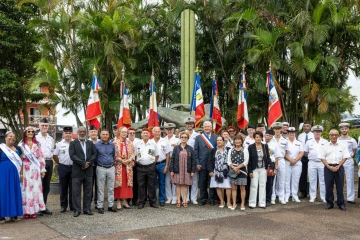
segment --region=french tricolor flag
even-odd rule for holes
[[[237,116],[237,120],[238,126],[239,128],[244,130],[247,126],[249,122],[248,110],[247,106],[246,93],[246,75],[244,70],[241,74],[241,76],[239,88],[238,107]]]
[[[273,77],[271,71],[268,71],[267,74],[267,86],[269,97],[268,117],[268,126],[270,126],[279,119],[282,115],[282,111],[281,106],[277,92],[275,86]]]
[[[121,81],[120,85],[121,89],[120,90],[120,94],[122,94],[121,98],[120,107],[120,112],[118,122],[118,128],[122,126],[129,127],[131,126],[132,120],[131,122],[131,117],[129,105],[129,98],[128,91],[124,83],[124,81]]]
[[[222,122],[221,113],[219,105],[218,83],[216,79],[215,78],[212,83],[212,96],[210,110],[210,119],[212,120],[213,124],[213,129],[215,134],[217,134],[219,130],[220,130],[222,126]]]
[[[100,121],[100,117],[102,113],[100,101],[98,91],[102,90],[101,89],[101,86],[99,81],[95,73],[92,82],[91,89],[88,101],[88,105],[86,111],[86,122],[87,120],[89,126],[94,125],[98,130],[101,126]]]
[[[154,75],[152,75],[150,81],[149,89],[150,93],[149,110],[148,124],[148,128],[152,129],[154,127],[159,126],[158,115],[157,108],[156,91],[155,80]]]
[[[196,71],[194,85],[192,96],[192,98],[190,107],[190,111],[195,111],[195,127],[199,127],[203,118],[205,117],[205,109],[202,91],[201,86],[200,77],[198,71]]]

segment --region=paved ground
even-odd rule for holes
[[[244,239],[257,239],[261,238],[272,239],[302,239],[306,238],[317,239],[360,239],[360,230],[359,226],[360,208],[356,205],[347,205],[348,210],[344,212],[336,208],[325,211],[323,203],[309,203],[304,201],[300,203],[291,203],[285,206],[277,204],[266,209],[249,209],[244,212],[239,210],[219,209],[218,207],[189,205],[187,209],[178,209],[174,206],[169,205],[160,209],[154,209],[147,207],[141,210],[135,209],[126,210],[116,213],[107,212],[103,215],[86,216],[82,215],[75,219],[70,212],[61,214],[55,204],[58,203],[58,196],[54,195],[49,199],[53,204],[49,205],[54,212],[53,216],[46,216],[33,220],[21,220],[20,222],[0,225],[0,239],[114,239],[152,239],[156,240],[181,239]]]

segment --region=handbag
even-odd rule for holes
[[[232,168],[230,168],[228,174],[229,177],[233,179],[236,179],[238,175]]]

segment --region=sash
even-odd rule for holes
[[[200,136],[205,143],[209,149],[211,149],[215,148],[215,147],[208,136],[206,134],[202,133],[201,135],[200,133]]]
[[[26,146],[25,143],[22,143],[22,146],[24,150],[24,153],[26,156],[37,169],[40,173],[41,171],[40,164],[38,160],[34,154],[30,149],[27,144]]]
[[[18,171],[19,174],[21,169],[22,163],[22,161],[18,154],[14,151],[9,148],[6,144],[2,143],[0,146],[1,149],[6,155],[10,160],[16,167]]]

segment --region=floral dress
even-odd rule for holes
[[[39,145],[34,142],[31,151],[36,157],[39,162],[40,166],[40,173],[39,171],[26,156],[24,153],[24,147],[21,141],[18,146],[22,149],[23,155],[22,154],[23,162],[23,174],[22,193],[22,197],[23,215],[31,215],[41,211],[45,210],[46,208],[43,197],[43,190],[42,186],[41,173],[46,172],[44,159],[43,154]]]

